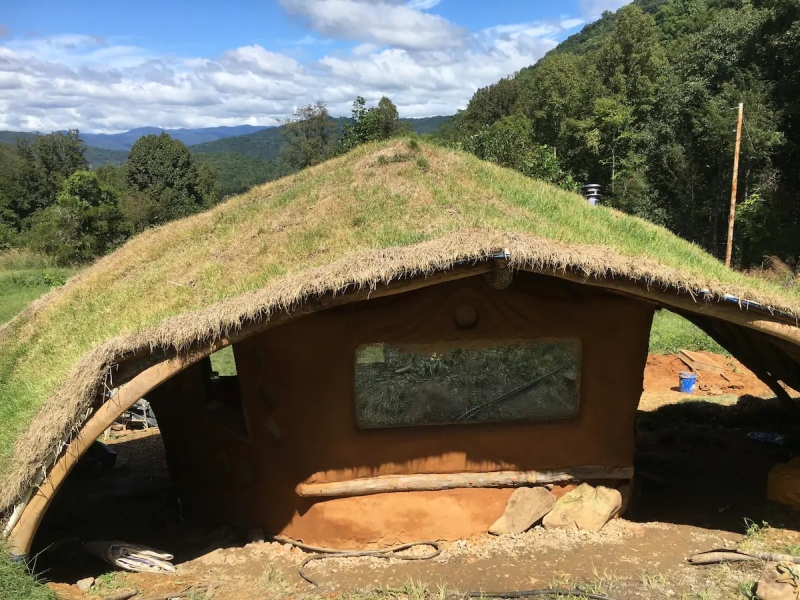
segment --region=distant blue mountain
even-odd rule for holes
[[[173,129],[164,129],[156,127],[143,127],[116,134],[93,134],[81,132],[81,137],[87,145],[109,150],[128,151],[141,136],[166,132],[172,137],[181,141],[187,145],[191,145],[215,141],[229,137],[251,134],[267,128],[262,126],[240,125],[241,126],[200,128],[194,129],[185,128]]]

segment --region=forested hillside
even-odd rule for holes
[[[230,137],[211,142],[191,146],[191,151],[210,154],[221,153],[234,153],[269,161],[274,160],[280,156],[284,140],[285,125],[260,131],[252,134]],[[449,117],[439,116],[413,119],[409,118],[398,119],[404,127],[419,134],[433,133]],[[334,133],[336,137],[342,134],[344,125],[348,123],[349,119],[342,117],[331,119],[334,126]]]
[[[745,118],[741,157],[734,259],[744,267],[761,263],[765,254],[773,254],[796,265],[800,250],[800,11],[798,0],[637,0],[613,14],[609,13],[565,42],[532,67],[475,93],[467,108],[445,124],[437,134],[446,142],[458,144],[482,157],[574,189],[582,183],[601,183],[606,203],[664,225],[721,257],[724,253],[731,186],[737,107],[743,101]]]

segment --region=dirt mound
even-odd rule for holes
[[[708,372],[697,372],[698,382],[696,396],[716,396],[724,394],[762,396],[769,396],[773,395],[767,386],[737,360],[708,352],[695,352],[715,363],[728,366],[723,376]],[[681,371],[692,371],[676,355],[650,355],[647,360],[644,377],[644,393],[678,391],[679,375]]]

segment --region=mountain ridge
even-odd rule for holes
[[[251,134],[271,127],[267,126],[237,125],[239,126],[225,126],[202,128],[180,128],[170,129],[148,126],[140,127],[119,133],[111,134],[79,133],[86,145],[104,150],[128,152],[132,146],[141,136],[151,134],[159,134],[165,132],[189,146],[231,137]],[[0,142],[14,142],[17,137],[32,137],[36,132],[22,132],[3,130],[0,133]]]

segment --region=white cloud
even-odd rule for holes
[[[335,38],[422,50],[463,46],[468,38],[467,30],[457,26],[440,16],[426,13],[419,9],[417,4],[404,4],[394,0],[279,0],[288,12],[304,18],[312,29],[325,36]],[[423,0],[423,5],[432,4],[427,0]]]
[[[301,60],[256,44],[231,49],[215,57],[179,57],[157,54],[147,49],[90,36],[75,35],[0,41],[0,129],[47,131],[75,127],[88,132],[112,132],[145,125],[168,127],[198,127],[243,124],[274,125],[292,113],[296,107],[319,100],[325,101],[333,115],[349,115],[353,100],[358,94],[375,103],[385,93],[396,103],[402,116],[418,117],[452,113],[466,105],[474,91],[535,62],[557,43],[557,36],[584,21],[565,17],[551,21],[500,25],[470,34],[439,16],[420,12],[435,5],[434,0],[281,0],[287,7],[308,19],[315,32],[326,37],[312,40],[351,39],[357,42],[350,50],[336,49],[317,60]],[[355,11],[346,18],[330,7],[334,5]]]
[[[433,8],[439,4],[442,0],[409,0],[408,5],[411,8],[417,10],[429,10]]]
[[[582,14],[588,19],[594,20],[598,18],[606,11],[614,11],[630,3],[633,0],[579,0],[579,6]]]

